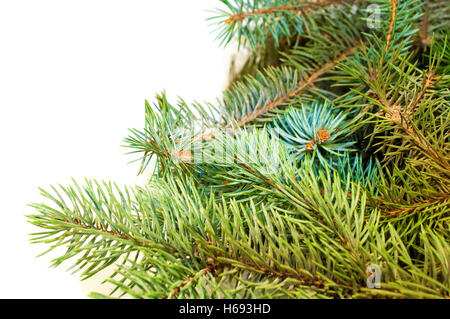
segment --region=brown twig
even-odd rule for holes
[[[393,31],[394,25],[394,24],[396,17],[397,0],[391,0],[391,19],[389,27],[387,36],[386,45],[385,51],[387,51],[389,48]]]

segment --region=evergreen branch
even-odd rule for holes
[[[154,107],[146,102],[145,128],[133,131],[126,141],[135,153],[143,153],[140,173],[155,156],[158,176],[145,187],[119,189],[115,184],[87,181],[83,188],[77,184],[42,194],[53,204],[33,204],[37,214],[28,216],[28,220],[43,230],[32,235],[32,243],[50,243],[49,251],[65,245],[68,249],[52,262],[56,266],[69,259],[75,260],[73,265],[86,279],[122,259],[114,274],[104,281],[115,285],[109,297],[93,293],[93,297],[111,298],[116,291],[137,298],[443,298],[450,296],[449,214],[450,210],[450,112],[449,69],[450,53],[446,39],[448,2],[438,0],[376,0],[369,2],[381,4],[381,29],[370,29],[364,18],[355,14],[360,8],[347,6],[354,1],[332,0],[302,2],[295,0],[223,0],[229,11],[223,11],[220,37],[226,42],[236,35],[240,41],[258,49],[254,56],[272,52],[283,42],[283,51],[276,54],[276,67],[270,66],[235,83],[225,92],[217,107],[211,104],[189,106],[181,99],[173,106],[164,95],[158,95]],[[382,274],[381,289],[366,289],[368,265],[377,265]],[[412,40],[425,42],[436,31],[429,46],[416,50]],[[256,68],[269,64],[254,62]]]
[[[447,33],[449,32],[445,32],[448,27],[448,22],[450,18],[450,3],[446,0],[427,0],[424,4],[424,16],[422,22],[422,31],[421,36],[424,41],[425,39],[425,44],[431,44],[433,36],[435,40],[444,38]]]
[[[338,6],[347,5],[356,2],[356,0],[331,0],[309,1],[309,2],[294,0],[278,0],[274,1],[268,0],[255,0],[251,1],[235,0],[234,4],[228,0],[220,0],[225,4],[229,11],[219,10],[217,16],[210,18],[210,20],[219,19],[219,32],[217,38],[221,40],[221,44],[228,44],[236,35],[239,45],[248,44],[254,51],[260,46],[265,47],[269,35],[274,39],[276,47],[281,43],[279,42],[284,40],[290,42],[290,38],[297,35],[302,35],[309,26],[310,21],[307,18],[320,19],[324,8],[337,11],[339,10]]]
[[[284,63],[287,67],[277,68],[269,68],[264,74],[260,73],[255,77],[248,77],[244,83],[238,83],[225,92],[223,100],[220,104],[226,121],[231,122],[227,125],[229,129],[245,126],[256,121],[269,121],[268,115],[274,113],[284,105],[291,103],[300,104],[302,100],[298,97],[304,96],[303,100],[308,100],[307,92],[321,96],[325,91],[318,87],[314,88],[318,81],[326,80],[325,75],[350,56],[361,47],[362,38],[361,29],[361,21],[344,12],[339,12],[338,16],[345,26],[335,25],[334,21],[323,27],[314,27],[305,37],[307,44],[301,47],[295,47],[288,53],[284,54]],[[335,34],[337,27],[340,31],[339,35]]]
[[[250,11],[231,14],[229,18],[224,23],[230,24],[234,22],[241,22],[246,18],[250,16],[257,15],[272,15],[276,13],[282,13],[286,11],[294,11],[300,13],[304,13],[314,8],[327,6],[342,3],[351,2],[348,0],[322,0],[315,2],[302,2],[300,6],[282,6],[263,9]]]
[[[176,106],[169,103],[164,93],[157,96],[157,102],[159,103],[152,108],[146,100],[146,123],[144,131],[134,129],[130,130],[132,134],[123,140],[127,143],[125,146],[134,149],[130,154],[137,153],[142,153],[140,173],[147,167],[154,154],[158,157],[157,168],[157,172],[161,177],[170,173],[175,166],[179,171],[188,171],[192,169],[190,164],[194,159],[194,154],[201,152],[197,148],[202,148],[201,143],[191,143],[194,141],[200,141],[207,140],[213,137],[214,133],[203,134],[204,128],[218,125],[215,116],[216,109],[211,105],[203,106],[197,103],[193,105],[189,108],[185,102],[180,99]]]
[[[248,116],[243,118],[238,121],[237,125],[241,127],[253,121],[272,110],[277,108],[281,105],[285,104],[291,99],[296,96],[303,94],[307,89],[312,87],[319,77],[326,73],[338,63],[346,58],[350,55],[354,53],[354,51],[358,49],[361,45],[357,45],[352,47],[340,55],[336,57],[331,61],[310,73],[304,80],[300,80],[294,88],[286,94],[280,97],[274,101],[263,106],[257,109],[257,111]]]
[[[370,220],[365,219],[365,196],[357,185],[352,185],[351,200],[347,200],[348,188],[343,190],[339,178],[321,175],[319,184],[311,171],[301,170],[301,180],[294,182],[299,188],[294,192],[302,194],[309,199],[307,206],[299,205],[295,211],[286,212],[282,209],[267,209],[263,206],[238,205],[235,201],[202,205],[201,195],[193,188],[186,189],[183,185],[193,185],[189,181],[173,181],[156,185],[154,200],[148,201],[148,197],[141,192],[136,197],[140,212],[149,218],[145,221],[136,219],[151,242],[163,242],[169,245],[177,244],[178,254],[174,255],[168,251],[157,249],[143,250],[144,254],[149,256],[140,263],[132,262],[130,267],[122,267],[116,273],[129,280],[108,280],[135,297],[182,297],[204,295],[199,288],[200,280],[209,280],[210,275],[218,276],[227,269],[236,269],[262,275],[259,287],[264,287],[263,278],[283,278],[301,289],[328,291],[329,295],[344,296],[366,293],[357,287],[364,277],[364,264],[373,258],[372,243],[379,232],[376,213]],[[411,271],[399,269],[397,257],[408,263],[409,253],[402,251],[402,246],[387,244],[383,235],[376,244],[380,256],[387,264],[384,269],[387,282],[394,284],[411,277]],[[428,270],[412,269],[423,277],[424,285],[436,286],[428,276]],[[409,291],[400,286],[398,297],[427,289],[420,284]],[[445,261],[440,250],[427,250],[428,258]],[[308,213],[312,206],[323,217],[322,222]],[[124,229],[123,225],[114,223],[110,229]],[[390,229],[392,240],[398,241],[395,231]],[[100,207],[98,199],[92,198],[94,206]],[[389,267],[394,268],[396,274],[391,277]],[[160,210],[153,210],[152,205],[161,206]],[[324,193],[320,192],[320,184],[324,185]],[[245,285],[252,285],[244,280],[239,282]],[[121,217],[129,216],[124,209]],[[391,293],[389,287],[384,290],[385,294]],[[157,267],[155,271],[149,272],[151,266]],[[145,292],[133,292],[138,287]],[[321,276],[313,275],[320,269]],[[76,241],[77,248],[83,243]],[[47,223],[39,226],[49,228]],[[128,223],[131,231],[133,223]],[[280,286],[279,294],[284,291]],[[192,285],[199,279],[198,285]],[[157,212],[164,215],[158,217]]]
[[[356,44],[345,51],[334,57],[329,61],[318,67],[309,71],[306,76],[299,76],[298,72],[287,67],[275,68],[269,68],[264,76],[261,72],[257,78],[248,77],[245,86],[239,82],[228,91],[224,93],[224,98],[220,105],[222,109],[231,123],[225,126],[226,132],[230,133],[239,128],[244,127],[255,121],[261,120],[271,112],[278,110],[282,106],[287,104],[295,98],[302,96],[305,92],[314,87],[315,83],[325,74],[360,48],[361,44]],[[278,83],[290,82],[299,77],[301,78],[295,84],[289,85],[283,94],[277,94],[272,100],[270,96],[254,97],[256,95],[282,85]],[[242,101],[249,104],[244,109],[252,110],[248,113],[236,119],[231,117],[236,116],[235,106],[240,105]],[[217,133],[213,131],[195,136],[193,140],[206,141],[216,138]],[[262,99],[267,97],[267,102]]]
[[[310,34],[308,38],[311,42],[309,47],[294,49],[292,56],[286,57],[286,66],[275,68],[269,67],[264,73],[260,72],[256,77],[247,77],[245,81],[235,83],[231,88],[224,92],[224,97],[219,103],[219,108],[222,112],[222,117],[225,122],[221,127],[228,133],[257,121],[267,121],[267,116],[277,111],[283,106],[296,100],[297,104],[300,96],[304,96],[307,91],[314,91],[314,86],[321,78],[361,47],[361,36],[357,30],[358,24],[343,12],[341,17],[347,21],[340,39],[335,39],[333,28],[325,28]],[[196,133],[191,133],[191,138],[183,140],[182,135],[174,139],[174,143],[166,143],[166,151],[157,153],[153,149],[148,150],[143,139],[130,138],[126,140],[132,148],[137,148],[141,151],[146,150],[143,161],[148,153],[156,153],[166,158],[175,157],[181,157],[187,162],[192,160],[192,153],[180,146],[182,140],[186,146],[190,142],[210,141],[216,137],[217,132],[207,128],[204,132]],[[177,127],[169,127],[164,130],[171,132],[178,127],[178,132],[183,129],[178,123]],[[140,135],[156,135],[157,132],[150,131]],[[191,121],[187,121],[190,127],[195,126]],[[153,139],[160,141],[150,136],[149,140]],[[158,129],[163,125],[157,124]],[[133,133],[138,136],[138,131]],[[169,122],[174,122],[171,118]]]

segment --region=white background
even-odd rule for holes
[[[33,258],[46,247],[29,244],[27,234],[38,229],[26,223],[24,215],[34,212],[26,204],[30,202],[42,202],[37,188],[59,183],[68,184],[71,176],[80,181],[85,177],[117,181],[118,185],[143,183],[143,179],[136,176],[137,164],[127,165],[134,158],[123,154],[128,150],[120,146],[129,128],[142,128],[144,118],[144,99],[153,100],[154,94],[166,88],[169,97],[174,101],[178,95],[189,101],[214,101],[224,87],[228,72],[228,49],[219,48],[211,27],[205,19],[211,15],[208,11],[220,5],[218,0],[160,0],[0,0],[0,197],[1,201],[0,238],[0,298],[83,298],[97,283],[80,283],[78,275],[71,275],[62,268],[49,269],[49,257]]]

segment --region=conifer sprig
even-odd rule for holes
[[[87,278],[114,264],[117,271],[107,280],[116,287],[111,293],[127,294],[137,298],[448,298],[450,294],[450,142],[450,114],[448,20],[448,2],[437,0],[310,1],[222,0],[229,10],[220,13],[219,36],[225,44],[234,39],[253,48],[254,59],[284,42],[275,67],[270,65],[235,82],[216,103],[195,103],[189,106],[181,99],[173,106],[163,94],[157,96],[155,106],[147,102],[144,130],[133,130],[125,142],[142,160],[141,173],[155,157],[157,170],[148,185],[121,189],[114,184],[92,181],[42,192],[47,203],[31,205],[38,212],[28,216],[29,221],[43,230],[32,235],[32,243],[48,243],[51,249],[66,245],[67,251],[54,261],[54,265],[74,259],[73,268]],[[379,289],[367,287],[368,271],[376,267],[382,275]],[[110,297],[92,293],[93,297],[106,298]]]
[[[277,47],[282,39],[290,43],[292,37],[302,35],[309,26],[306,17],[310,18],[314,16],[315,10],[320,12],[325,8],[330,8],[328,14],[333,10],[342,10],[344,5],[357,2],[356,0],[334,0],[288,1],[254,0],[250,1],[238,0],[220,0],[227,8],[227,10],[218,10],[217,15],[210,20],[218,20],[220,23],[219,32],[217,37],[221,42],[221,44],[228,44],[235,36],[238,40],[239,44],[248,45],[254,50],[260,45],[264,46],[267,40],[269,35],[273,38]]]

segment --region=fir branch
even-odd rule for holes
[[[321,67],[315,70],[307,76],[305,80],[300,80],[293,89],[286,94],[280,97],[276,100],[261,107],[255,112],[250,115],[243,118],[238,121],[237,125],[241,127],[253,121],[272,110],[277,108],[281,105],[285,104],[291,99],[302,94],[309,88],[313,87],[318,78],[327,72],[331,69],[338,63],[354,53],[354,51],[358,49],[360,46],[359,44],[352,47]]]
[[[321,0],[314,2],[301,2],[301,6],[282,6],[243,12],[231,14],[229,18],[224,23],[230,24],[234,22],[241,22],[246,18],[250,16],[259,15],[271,15],[277,13],[282,13],[286,11],[294,11],[302,14],[314,8],[327,6],[342,3],[352,2],[349,0]]]
[[[67,260],[74,260],[73,268],[83,271],[82,277],[87,278],[122,259],[114,274],[106,280],[116,287],[112,290],[138,298],[442,298],[450,296],[449,228],[450,198],[449,130],[450,124],[448,61],[450,56],[445,31],[448,4],[440,0],[428,1],[424,4],[417,0],[374,0],[382,6],[382,29],[370,30],[361,16],[346,12],[351,1],[223,0],[230,10],[221,12],[224,19],[220,36],[226,43],[234,36],[256,48],[272,40],[271,51],[283,41],[296,45],[281,53],[283,65],[267,68],[234,84],[224,94],[217,107],[211,104],[189,106],[181,99],[173,106],[162,93],[153,107],[146,101],[145,129],[133,131],[126,141],[135,153],[143,153],[141,172],[155,155],[158,176],[147,186],[120,189],[114,184],[89,181],[82,188],[78,184],[42,193],[51,204],[33,204],[37,214],[28,216],[28,220],[43,230],[32,235],[32,243],[50,243],[49,251],[65,245],[68,249],[52,262],[56,266]],[[383,276],[380,289],[366,289],[367,265],[379,266]],[[428,36],[438,30],[427,53],[412,47],[412,39]],[[199,149],[201,153],[203,162],[193,161]],[[278,128],[282,140],[276,140]]]
[[[424,14],[421,26],[422,33],[420,34],[423,41],[424,39],[426,44],[431,44],[433,39],[442,39],[449,32],[445,32],[448,27],[448,22],[450,18],[450,3],[446,0],[427,0],[424,4]]]
[[[286,105],[292,100],[299,97],[312,88],[319,79],[333,68],[339,63],[343,61],[361,47],[360,43],[349,48],[322,65],[310,71],[299,80],[288,90],[279,95],[274,100],[268,99],[267,103],[261,103],[261,99],[255,100],[253,91],[260,93],[271,88],[265,87],[274,78],[280,78],[279,82],[284,82],[285,74],[289,76],[289,80],[299,77],[297,72],[285,68],[269,69],[265,75],[261,74],[259,79],[248,78],[246,82],[250,87],[250,92],[246,93],[247,88],[243,87],[241,83],[239,83],[226,92],[221,108],[231,110],[226,113],[231,113],[228,117],[235,114],[233,111],[233,106],[237,101],[256,102],[256,105],[249,105],[246,109],[253,109],[250,113],[236,119],[232,118],[229,120],[230,124],[226,125],[224,128],[227,133],[231,133],[239,128],[244,127],[256,121],[261,120],[270,113],[277,110],[284,105]],[[194,137],[193,140],[206,141],[216,138],[217,132],[212,131],[205,134],[200,134]]]
[[[303,34],[308,27],[310,22],[308,18],[319,19],[324,8],[333,11],[341,10],[337,6],[348,5],[357,1],[355,0],[326,0],[303,2],[305,1],[296,1],[278,0],[274,1],[262,0],[245,1],[241,0],[221,0],[227,7],[229,11],[218,10],[218,15],[209,20],[218,19],[220,23],[218,27],[219,31],[217,38],[221,40],[221,44],[228,44],[236,35],[239,45],[248,44],[254,51],[260,46],[265,47],[269,34],[274,40],[277,47],[282,40],[287,40],[289,44],[292,36]]]

